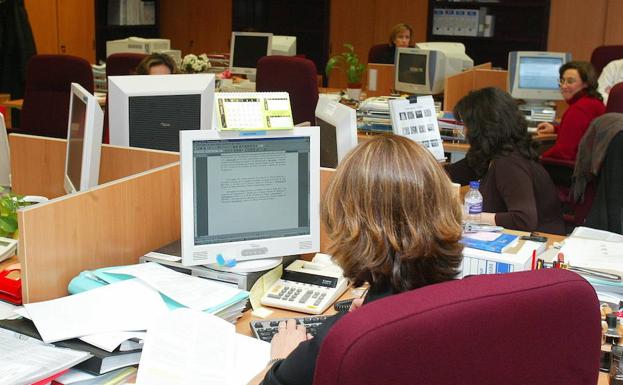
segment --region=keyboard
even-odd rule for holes
[[[272,338],[278,331],[278,326],[280,321],[286,321],[289,319],[295,319],[298,324],[303,324],[306,328],[308,333],[316,337],[317,329],[328,317],[320,315],[318,316],[312,316],[288,318],[261,320],[255,320],[250,322],[251,329],[255,337],[267,342],[271,342]]]

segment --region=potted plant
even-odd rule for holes
[[[347,43],[343,45],[347,49],[340,54],[332,57],[328,60],[325,70],[326,75],[329,76],[330,72],[335,68],[339,68],[343,70],[347,78],[347,93],[350,98],[358,100],[361,92],[362,84],[362,77],[366,68],[365,64],[361,63],[357,54],[352,44]]]
[[[17,220],[17,210],[21,207],[28,205],[29,203],[24,201],[24,197],[11,193],[5,194],[4,195],[0,187],[0,237],[17,238],[18,223]]]

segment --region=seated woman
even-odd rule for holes
[[[481,216],[482,222],[517,230],[536,231],[558,234],[564,234],[561,206],[557,196],[557,191],[549,175],[539,162],[536,146],[527,130],[527,123],[524,117],[519,111],[515,102],[509,94],[497,88],[490,87],[471,92],[457,103],[454,110],[454,115],[464,123],[466,138],[470,146],[465,159],[447,166],[446,170],[454,182],[466,185],[471,180],[481,180],[480,191],[483,197],[483,212]]]
[[[594,69],[589,62],[573,61],[564,64],[559,68],[560,80],[560,92],[569,106],[563,115],[559,126],[544,122],[538,125],[537,132],[541,134],[557,133],[556,144],[545,152],[541,156],[575,161],[578,146],[591,121],[605,112],[605,107],[601,96],[597,90],[597,81]]]
[[[389,40],[389,44],[369,50],[368,61],[369,63],[388,64],[394,64],[396,47],[411,47],[411,40],[413,33],[412,28],[409,24],[401,23],[393,27],[390,33]]]
[[[144,58],[141,61],[137,66],[135,71],[137,75],[162,75],[173,74],[177,73],[177,66],[173,58],[166,54],[160,53],[155,53],[148,55]]]
[[[359,145],[340,164],[326,192],[321,211],[321,218],[333,243],[329,250],[334,260],[344,270],[344,276],[357,286],[367,282],[371,285],[365,299],[352,306],[351,311],[372,301],[398,293],[454,279],[458,272],[462,260],[461,231],[461,208],[449,179],[431,153],[415,142],[401,136],[381,135]],[[345,313],[339,313],[324,322],[313,339],[308,336],[304,327],[291,321],[279,325],[279,332],[274,336],[271,346],[271,364],[251,382],[265,384],[312,384],[315,366],[320,347],[330,328]]]

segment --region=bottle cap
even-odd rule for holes
[[[470,181],[469,185],[471,189],[479,189],[480,183],[479,181]]]

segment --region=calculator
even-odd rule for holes
[[[300,260],[294,261],[284,271],[282,277],[261,297],[261,304],[263,305],[286,309],[309,314],[321,314],[338,298],[345,292],[348,284],[340,267],[332,263],[330,256],[318,253],[311,262]]]

